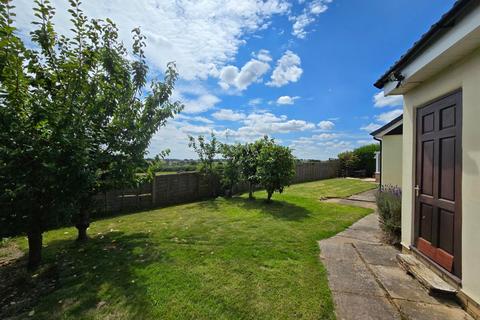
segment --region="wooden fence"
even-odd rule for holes
[[[109,191],[105,193],[98,194],[95,198],[96,201],[95,216],[104,216],[113,213],[130,212],[140,210],[160,207],[174,204],[187,203],[193,202],[204,199],[211,198],[221,193],[220,181],[212,179],[197,172],[188,172],[172,174],[157,175],[151,183],[145,183],[137,188]],[[338,176],[339,168],[339,163],[336,159],[327,161],[302,163],[297,164],[296,169],[296,174],[292,183],[299,183],[318,180],[333,178]],[[237,192],[243,192],[247,190],[245,183],[235,188]]]

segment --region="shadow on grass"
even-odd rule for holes
[[[18,280],[10,283],[18,300],[29,298],[29,303],[24,304],[22,308],[18,307],[0,312],[0,318],[11,316],[26,316],[31,310],[35,310],[35,319],[75,318],[96,318],[100,315],[122,318],[140,319],[152,317],[152,305],[148,298],[146,280],[137,271],[147,267],[153,263],[157,264],[170,261],[166,251],[162,251],[157,244],[152,243],[148,233],[125,234],[121,232],[112,231],[105,234],[100,234],[90,239],[88,243],[80,245],[71,240],[50,241],[44,251],[44,265],[40,271],[40,275],[32,278],[31,274],[24,275],[24,262],[18,261],[8,267],[12,270],[18,270],[27,281],[22,285],[18,287]],[[41,279],[41,283],[33,287],[47,286],[48,290],[31,290],[32,286],[31,282],[37,279]],[[49,270],[45,276],[43,269]]]
[[[253,199],[251,200],[247,198],[236,196],[238,197],[226,198],[224,199],[228,204],[239,207],[244,210],[259,210],[262,214],[269,215],[275,218],[292,221],[299,221],[308,218],[311,214],[311,212],[303,207],[285,201],[277,200],[273,200],[269,203],[264,199]],[[212,201],[206,201],[198,204],[206,210],[210,209],[215,210],[218,208],[218,202]]]

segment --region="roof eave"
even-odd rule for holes
[[[431,26],[431,27],[397,62],[374,83],[374,86],[379,89],[383,89],[386,83],[389,82],[396,77],[401,74],[401,69],[418,55],[427,47],[432,43],[436,41],[437,36],[445,32],[446,28],[449,28],[453,26],[452,22],[467,9],[469,5],[480,2],[479,0],[458,0],[454,5],[451,10],[444,14],[439,21]]]
[[[403,125],[403,114],[402,114],[385,125],[378,129],[370,133],[370,135],[378,139],[382,139],[382,137],[398,127],[398,126]]]

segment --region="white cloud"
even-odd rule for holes
[[[374,103],[374,106],[379,108],[392,106],[391,107],[404,105],[403,104],[403,97],[401,96],[385,96],[383,91],[380,92],[374,95],[373,99]]]
[[[235,66],[230,65],[222,68],[219,75],[220,80],[219,85],[225,90],[229,89],[232,86],[241,91],[244,90],[253,83],[261,81],[262,76],[270,69],[269,63],[255,59],[251,59],[240,70]]]
[[[244,130],[249,130],[256,133],[261,134],[286,133],[297,131],[304,131],[314,129],[315,125],[306,121],[302,120],[288,120],[288,117],[284,115],[278,116],[268,112],[261,113],[250,113],[244,121],[245,126],[246,125]]]
[[[202,85],[198,82],[191,82],[187,84],[182,84],[176,87],[172,95],[172,101],[180,101],[185,107],[182,113],[190,114],[201,113],[209,110],[215,107],[221,100],[220,98],[212,94]]]
[[[221,101],[219,98],[214,95],[210,94],[204,94],[192,99],[186,98],[181,99],[181,101],[185,107],[183,112],[188,113],[201,113],[209,110],[213,108],[217,103]]]
[[[391,121],[401,115],[404,112],[400,109],[395,109],[397,110],[394,110],[380,114],[375,116],[376,120],[385,124]]]
[[[294,21],[292,33],[295,36],[301,39],[304,39],[308,33],[303,29],[315,21],[315,17],[305,12],[298,16],[292,17],[291,20]]]
[[[263,99],[261,98],[255,98],[250,100],[249,99],[248,105],[252,106],[256,106],[261,104],[263,103]]]
[[[163,150],[168,149],[172,150],[169,156],[171,158],[178,158],[182,159],[187,158],[197,158],[196,154],[188,146],[188,137],[187,133],[182,130],[182,126],[174,121],[169,121],[166,126],[161,128],[153,137],[148,150],[149,152],[149,156],[154,156]]]
[[[328,121],[321,121],[318,123],[318,127],[322,130],[331,130],[333,129],[335,125],[334,122],[330,121],[326,120]]]
[[[314,0],[309,3],[303,10],[301,14],[294,16],[289,17],[289,20],[294,22],[292,28],[292,34],[297,37],[301,39],[305,38],[307,34],[305,28],[315,22],[317,16],[325,12],[328,8],[328,4],[334,0]]]
[[[215,123],[211,120],[205,117],[199,116],[194,116],[194,117],[186,115],[182,113],[179,114],[175,116],[175,120],[176,120],[180,119],[193,121],[200,122],[207,124],[211,124]]]
[[[296,102],[294,101],[298,99],[301,97],[295,96],[294,97],[288,96],[281,96],[277,99],[276,103],[280,105],[292,105]]]
[[[293,150],[294,155],[299,158],[306,159],[322,159],[335,158],[339,153],[353,148],[355,144],[348,140],[341,140],[336,137],[332,137],[328,139],[319,140],[318,138],[310,137],[302,137],[295,140],[289,145]]]
[[[290,82],[297,82],[300,78],[304,70],[300,67],[301,61],[300,57],[288,49],[283,56],[277,61],[276,67],[273,72],[271,76],[271,81],[266,84],[274,87],[280,87],[289,83]]]
[[[321,133],[323,134],[314,135],[310,138],[312,139],[315,140],[326,140],[333,139],[339,137],[339,134],[333,133]]]
[[[358,140],[355,142],[359,145],[365,145],[375,143],[375,140]]]
[[[265,135],[274,136],[279,143],[283,140],[277,137],[281,134],[286,134],[294,132],[313,132],[315,125],[304,120],[294,119],[290,119],[284,115],[277,115],[267,112],[253,112],[247,115],[240,112],[227,109],[220,109],[217,113],[216,117],[212,115],[214,119],[229,119],[237,121],[241,124],[237,129],[225,128],[216,124],[202,124],[196,125],[183,120],[193,121],[197,117],[182,116],[168,122],[167,126],[159,130],[155,135],[149,149],[149,154],[154,155],[167,148],[172,150],[170,157],[175,158],[196,158],[196,156],[188,147],[188,135],[208,135],[213,132],[221,141],[229,143],[238,142],[250,142],[260,138]],[[297,155],[307,158],[314,158],[321,159],[326,158],[327,153],[332,156],[336,155],[337,149],[342,147],[346,144],[345,140],[338,140],[343,135],[335,133],[324,133],[302,138],[295,140],[295,144],[304,149],[301,153],[297,150]],[[312,147],[307,153],[306,146],[311,144]],[[232,114],[232,118],[226,118]]]
[[[246,115],[243,113],[236,112],[230,109],[220,109],[220,110],[213,113],[212,116],[213,117],[218,120],[231,121],[238,121],[246,118]]]
[[[189,80],[197,78],[205,79],[210,75],[215,73],[235,57],[240,46],[244,44],[244,36],[265,28],[271,20],[274,15],[283,15],[290,11],[290,4],[284,0],[206,0],[202,1],[192,0],[175,1],[143,0],[128,1],[120,0],[111,0],[107,1],[86,1],[81,5],[88,18],[110,18],[117,23],[120,30],[120,36],[127,46],[132,45],[130,31],[134,28],[140,26],[147,39],[146,55],[153,69],[163,70],[167,62],[176,61],[181,78]],[[16,0],[17,25],[26,36],[32,27],[31,23],[33,16],[31,0]],[[68,33],[71,27],[70,16],[67,11],[69,1],[59,0],[52,0],[53,5],[56,9],[56,15],[54,20],[57,30],[61,33]]]
[[[383,125],[375,123],[371,123],[367,125],[360,128],[360,129],[368,132],[372,132],[378,129]]]
[[[385,124],[391,121],[401,115],[404,112],[400,109],[390,111],[375,116],[376,121],[381,123],[369,123],[369,124],[362,127],[360,129],[365,131],[370,132],[377,130]]]
[[[264,49],[261,49],[257,54],[253,53],[253,56],[257,59],[264,62],[268,62],[272,61],[272,58],[269,51]]]

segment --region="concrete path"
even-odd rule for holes
[[[333,296],[338,320],[371,320],[375,319],[384,320],[393,319],[426,320],[458,320],[462,319],[474,320],[455,302],[430,296],[425,288],[418,282],[404,271],[396,262],[396,254],[400,252],[393,247],[382,243],[378,219],[378,215],[374,213],[360,220],[343,232],[333,237],[319,242],[321,252],[320,257],[327,270],[329,285]],[[375,204],[371,202],[372,191],[345,199],[329,199],[327,202],[361,206],[375,209]]]

